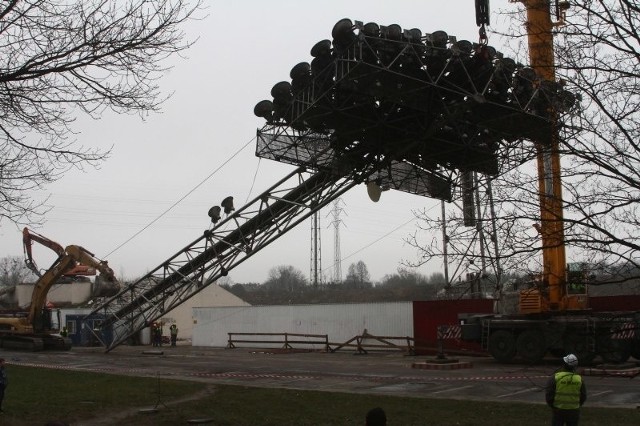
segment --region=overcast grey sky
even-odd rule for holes
[[[331,38],[333,25],[342,18],[419,29],[426,33],[442,30],[461,39],[478,40],[473,0],[426,1],[334,0],[316,1],[252,0],[248,1],[211,1],[205,20],[190,22],[187,29],[189,38],[200,38],[183,58],[173,58],[174,67],[160,84],[166,93],[174,93],[160,114],[145,117],[107,114],[98,122],[79,117],[77,140],[87,146],[113,147],[113,154],[98,170],[72,171],[62,180],[46,188],[52,210],[46,217],[46,224],[34,230],[64,245],[79,244],[107,261],[122,279],[135,278],[154,268],[197,238],[209,227],[208,209],[229,195],[234,196],[236,207],[241,206],[291,171],[294,167],[255,157],[255,133],[264,121],[253,115],[253,107],[260,100],[270,98],[271,87],[277,82],[289,79],[289,71],[297,63],[311,60],[310,49],[318,41]],[[441,214],[439,202],[395,191],[384,192],[379,203],[371,203],[362,184],[343,196],[340,232],[343,278],[350,263],[364,260],[374,281],[395,272],[403,259],[415,260],[416,254],[403,240],[417,228],[411,211],[428,207],[435,218]],[[310,224],[308,220],[232,271],[229,276],[235,282],[264,282],[272,266],[292,265],[308,276],[311,256]],[[323,273],[333,276],[334,250],[332,217],[329,209],[321,211]],[[3,222],[0,227],[0,256],[22,256],[21,229]],[[503,0],[492,0],[492,28],[507,31],[508,19],[495,15],[499,11],[515,11],[523,6]],[[34,254],[39,267],[47,267],[54,259],[52,252],[36,244]],[[434,263],[418,268],[419,273],[429,274],[442,269],[442,264]],[[489,44],[503,51],[505,39],[490,34]]]

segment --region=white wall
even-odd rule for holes
[[[165,325],[163,328],[163,334],[169,336],[169,325],[175,322],[179,328],[178,340],[189,341],[192,339],[195,319],[192,314],[194,307],[201,306],[250,306],[249,304],[226,290],[214,284],[207,287],[164,316],[163,321]],[[70,315],[77,314],[87,315],[92,309],[61,309],[62,319],[65,323],[64,316],[68,314]],[[141,336],[143,344],[150,344],[149,329],[143,330]],[[32,289],[34,286],[27,286]]]
[[[193,316],[193,310],[195,307],[208,306],[218,307],[239,306],[243,307],[250,306],[249,304],[218,285],[212,284],[207,287],[173,310],[166,314],[163,318],[164,327],[163,328],[163,334],[169,336],[169,325],[175,322],[178,328],[178,340],[190,340],[193,338],[195,318]]]
[[[327,334],[331,343],[342,343],[362,333],[366,329],[369,334],[381,336],[406,336],[413,337],[413,311],[411,302],[394,302],[388,303],[340,304],[260,306],[234,307],[205,307],[193,309],[193,316],[196,323],[193,332],[193,346],[224,347],[228,344],[228,332],[273,333]],[[279,346],[261,344],[260,347]]]

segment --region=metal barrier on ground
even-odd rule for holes
[[[404,352],[410,355],[415,355],[414,338],[407,336],[378,336],[370,334],[366,330],[360,335],[356,336],[344,343],[338,344],[334,347],[330,349],[332,353],[344,348],[354,348],[358,353],[367,354],[369,350],[396,350]]]
[[[330,343],[326,334],[273,333],[258,333],[236,332],[228,333],[228,343],[226,347],[229,349],[236,349],[238,344],[244,344],[249,345],[244,347],[258,347],[255,345],[282,345],[281,349],[300,349],[300,345],[321,345],[326,352],[334,352],[345,349],[354,349],[358,353],[365,354],[371,351],[400,351],[411,355],[415,355],[415,349],[414,338],[407,336],[381,336],[373,335],[364,330],[363,333],[352,338],[343,343]],[[299,348],[294,348],[295,344]]]
[[[282,349],[295,349],[292,345],[296,344],[313,345],[323,345],[326,352],[330,350],[328,339],[328,335],[312,334],[286,333],[244,333],[238,332],[236,333],[228,333],[228,343],[227,348],[232,349],[237,348],[236,344],[282,344]],[[251,336],[255,338],[248,338]],[[266,338],[271,337],[270,340]]]

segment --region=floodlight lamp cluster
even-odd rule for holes
[[[229,196],[224,198],[219,207],[218,205],[209,208],[208,215],[211,219],[211,223],[216,224],[221,218],[221,213],[224,212],[224,214],[228,215],[235,210],[233,202],[233,196]]]
[[[384,26],[343,19],[334,24],[331,40],[321,40],[311,48],[312,61],[299,63],[291,69],[290,80],[276,83],[271,90],[272,99],[258,102],[254,109],[255,115],[265,119],[267,126],[286,126],[294,131],[327,135],[337,153],[353,150],[355,146],[375,157],[391,158],[395,161],[408,161],[430,170],[438,168],[495,174],[498,170],[497,148],[499,144],[527,139],[541,144],[550,143],[551,112],[567,111],[574,107],[577,98],[558,83],[541,79],[532,68],[517,63],[489,46],[458,39],[441,30],[426,34],[418,29],[403,29],[397,24]]]

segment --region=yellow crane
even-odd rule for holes
[[[560,145],[557,113],[552,106],[548,114],[551,124],[551,131],[548,140],[534,141],[537,153],[538,189],[541,221],[538,227],[541,239],[543,264],[542,277],[543,288],[546,293],[536,289],[521,292],[520,301],[520,313],[535,313],[551,311],[581,310],[587,308],[588,300],[586,296],[569,294],[567,290],[567,274],[564,231],[563,226],[563,206],[560,157],[559,150]],[[556,22],[552,21],[550,0],[509,0],[522,3],[526,9],[526,27],[528,42],[530,64],[538,76],[547,81],[556,81],[553,39],[553,27],[561,23],[563,14],[569,6],[568,2],[555,0]]]
[[[537,362],[548,353],[559,356],[569,353],[577,354],[581,363],[588,364],[598,355],[608,362],[625,362],[632,352],[636,353],[640,343],[638,339],[617,337],[625,328],[638,326],[638,314],[634,312],[591,312],[588,308],[588,297],[586,293],[576,294],[568,292],[567,266],[566,262],[560,156],[560,141],[558,112],[551,105],[546,114],[550,122],[550,130],[548,134],[533,141],[536,149],[540,214],[540,223],[535,225],[541,237],[543,265],[540,284],[521,291],[519,297],[519,314],[460,314],[463,340],[479,341],[497,361],[509,362],[516,356],[528,362]],[[569,6],[568,2],[555,0],[556,22],[552,20],[552,2],[548,0],[509,0],[524,4],[526,11],[526,29],[528,40],[530,64],[540,81],[556,82],[553,37],[554,27],[562,23],[565,12]],[[476,21],[480,27],[480,40],[487,42],[484,26],[488,24],[488,0],[476,0]]]

